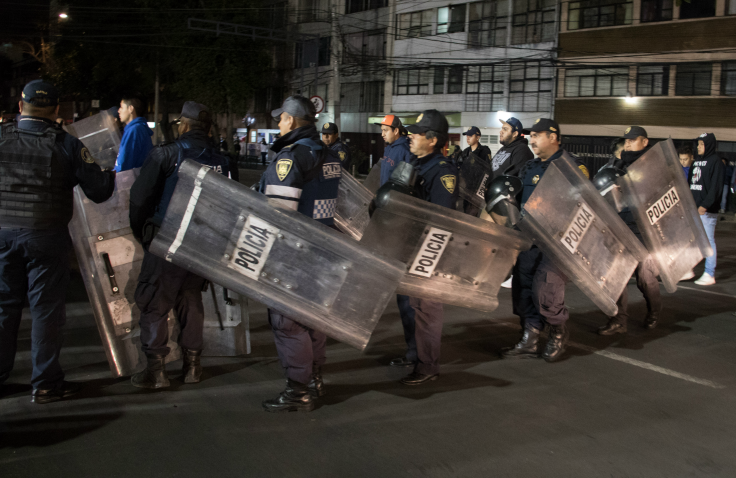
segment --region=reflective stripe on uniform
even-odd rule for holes
[[[297,211],[299,203],[293,200],[276,198],[269,198],[269,201],[272,201],[274,205],[284,208]]]
[[[294,198],[299,199],[302,193],[302,189],[288,186],[274,185],[266,185],[265,191],[265,195],[270,196],[276,196],[286,198]]]

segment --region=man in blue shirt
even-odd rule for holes
[[[126,125],[124,130],[114,171],[119,172],[137,168],[142,166],[149,153],[152,148],[152,139],[153,131],[148,127],[146,119],[144,115],[146,110],[145,106],[145,102],[142,98],[135,96],[122,98],[119,110],[119,118],[121,122]]]

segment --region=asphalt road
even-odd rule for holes
[[[684,282],[675,294],[666,294],[661,324],[652,332],[639,327],[646,307],[632,280],[629,284],[632,318],[627,336],[599,337],[594,331],[607,320],[572,284],[568,288],[573,343],[561,363],[550,364],[540,360],[500,360],[497,351],[518,341],[519,329],[511,310],[509,290],[500,292],[501,306],[491,315],[454,307],[446,307],[440,380],[418,387],[405,387],[397,382],[408,370],[388,367],[387,361],[404,353],[403,337],[395,303],[388,307],[365,354],[330,340],[325,375],[328,393],[312,413],[266,414],[260,401],[277,396],[284,384],[263,306],[251,305],[252,354],[243,358],[204,358],[205,376],[200,384],[186,386],[174,378],[170,389],[153,392],[133,388],[127,379],[112,379],[81,281],[76,276],[69,300],[62,360],[68,379],[87,383],[83,392],[68,400],[41,406],[30,403],[30,320],[23,320],[15,369],[0,401],[0,477],[403,477],[736,477],[736,341],[736,242],[731,229],[720,228],[717,234],[718,250],[717,284],[707,288]],[[168,364],[173,377],[181,362]]]

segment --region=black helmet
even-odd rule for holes
[[[417,172],[412,164],[401,161],[393,171],[388,181],[378,189],[369,209],[371,215],[375,208],[384,206],[388,198],[388,194],[392,191],[396,191],[408,195],[415,196],[415,185],[417,176]]]
[[[602,196],[605,196],[616,184],[618,178],[626,174],[625,170],[615,167],[605,167],[600,169],[593,179],[594,184]]]
[[[485,194],[486,204],[485,210],[493,219],[497,223],[504,226],[511,227],[519,221],[520,216],[519,205],[516,197],[522,190],[522,181],[518,177],[508,176],[499,176],[492,180]]]

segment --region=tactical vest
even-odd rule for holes
[[[161,227],[164,217],[178,181],[178,171],[181,164],[185,159],[189,159],[209,167],[215,171],[229,177],[229,162],[227,158],[219,153],[212,147],[202,148],[193,148],[190,143],[185,140],[177,139],[175,142],[178,148],[178,154],[177,163],[174,171],[166,180],[161,198],[156,208],[152,221],[156,226]]]
[[[298,208],[299,212],[329,226],[334,226],[334,216],[337,204],[338,190],[342,172],[341,162],[336,152],[330,149],[323,149],[322,145],[308,138],[297,140],[294,144],[307,146],[316,159],[318,154],[322,157],[314,169],[306,173]]]
[[[39,132],[27,131],[18,129],[15,123],[0,128],[0,228],[10,228],[48,229],[67,226],[73,215],[73,201],[72,188],[65,182],[67,169],[63,163],[63,158],[69,156],[59,142],[65,133],[50,126],[46,130]]]

